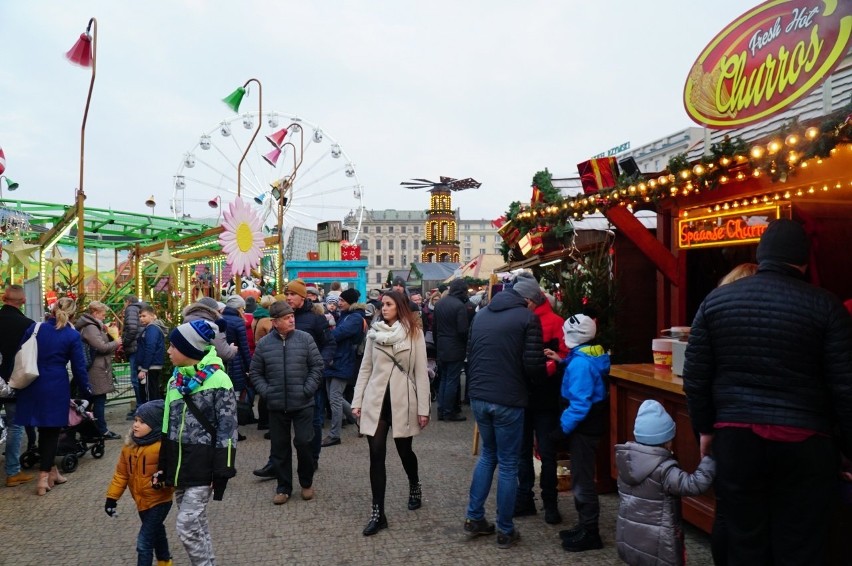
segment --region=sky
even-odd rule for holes
[[[321,213],[337,219],[360,202],[368,209],[426,209],[429,196],[399,186],[410,178],[474,177],[482,187],[453,194],[463,219],[494,219],[514,200],[528,201],[532,176],[546,166],[556,177],[577,176],[576,163],[627,141],[636,147],[693,125],[682,106],[682,91],[689,69],[708,42],[729,23],[757,3],[731,0],[571,1],[438,0],[427,2],[368,0],[357,1],[77,0],[73,2],[4,0],[0,2],[0,145],[6,153],[8,175],[21,185],[14,198],[71,205],[79,176],[80,128],[91,71],[70,65],[64,57],[93,15],[98,21],[97,74],[86,131],[84,184],[88,206],[149,214],[145,199],[154,195],[156,215],[169,215],[176,174],[208,170],[217,180],[187,183],[179,212],[210,214],[205,202],[236,178],[234,145],[202,155],[197,146],[200,134],[214,130],[222,121],[238,118],[220,99],[252,77],[262,81],[264,112],[275,110],[321,128],[327,139],[306,149],[304,163],[318,163],[312,172],[304,164],[297,175],[307,179],[327,166],[333,172],[302,190],[325,194]],[[278,174],[260,170],[259,154],[273,147],[258,137],[250,167],[260,187]],[[325,156],[332,140],[340,145],[345,155],[332,164]],[[252,83],[241,110],[257,110],[257,91]],[[205,161],[190,172],[181,167],[187,152]],[[353,163],[358,177],[348,180],[340,169],[345,162]],[[361,185],[359,201],[350,187],[356,182]],[[297,199],[292,201],[292,214],[300,215]]]

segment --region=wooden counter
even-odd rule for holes
[[[633,432],[635,417],[642,402],[648,399],[654,399],[661,403],[676,423],[677,431],[673,443],[673,451],[683,469],[691,472],[695,470],[700,460],[698,443],[688,414],[682,379],[665,370],[656,369],[652,364],[626,364],[612,366],[610,372],[610,442],[612,446],[634,439]],[[683,518],[706,532],[711,533],[715,510],[715,497],[712,490],[698,497],[686,497],[682,499]],[[611,462],[611,474],[613,478],[618,478],[614,456]]]

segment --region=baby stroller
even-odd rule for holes
[[[89,401],[79,399],[71,399],[69,406],[69,425],[61,430],[58,443],[57,455],[61,460],[58,467],[62,472],[69,473],[74,472],[78,466],[78,459],[88,452],[95,458],[102,458],[105,453],[105,441],[98,429],[97,422],[92,413],[88,411]],[[22,468],[29,469],[36,465],[40,458],[37,448],[30,448],[20,456]]]

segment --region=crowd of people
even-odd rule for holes
[[[120,438],[106,427],[104,405],[113,388],[112,358],[119,351],[128,357],[137,407],[127,415],[133,421],[106,495],[105,512],[112,516],[124,491],[129,489],[142,521],[136,546],[139,564],[172,564],[164,522],[173,504],[177,507],[177,534],[192,564],[213,564],[215,555],[207,517],[208,500],[222,500],[229,479],[235,475],[239,426],[255,425],[268,433],[269,458],[253,475],[274,481],[271,504],[285,505],[293,495],[296,480],[302,500],[315,498],[314,480],[322,451],[343,443],[341,428],[354,425],[367,440],[371,501],[363,536],[373,536],[390,526],[385,512],[387,443],[389,432],[408,480],[408,509],[415,511],[423,505],[422,469],[413,440],[429,426],[435,399],[438,421],[465,422],[465,403],[476,422],[480,444],[461,531],[469,538],[495,534],[497,548],[510,549],[522,538],[513,518],[542,512],[546,524],[562,524],[557,487],[557,453],[570,451],[575,525],[559,532],[558,544],[571,553],[603,548],[596,481],[596,454],[608,428],[610,355],[598,341],[598,321],[592,310],[559,316],[556,302],[530,273],[520,272],[487,300],[458,279],[425,295],[397,279],[386,289],[371,289],[363,302],[359,290],[335,284],[326,292],[298,278],[288,282],[281,296],[228,296],[223,303],[205,295],[182,310],[182,323],[169,331],[151,306],[127,296],[121,333],[105,322],[107,306],[94,300],[79,317],[73,299],[59,299],[38,332],[39,377],[29,386],[3,398],[9,427],[6,461],[7,487],[34,481],[40,497],[66,481],[54,464],[59,433],[67,425],[72,389],[88,399],[102,439]],[[615,538],[620,557],[628,564],[684,564],[685,556],[679,498],[716,488],[717,510],[712,553],[717,564],[818,563],[826,543],[832,505],[840,498],[839,477],[851,482],[850,469],[840,470],[840,455],[852,456],[852,320],[838,299],[802,281],[809,250],[803,229],[791,221],[775,221],[764,234],[757,251],[758,265],[739,267],[700,305],[687,349],[684,387],[702,458],[694,473],[682,470],[671,450],[676,423],[656,399],[643,400],[635,418],[633,440],[614,446],[620,502]],[[23,289],[7,286],[0,311],[0,376],[8,381],[16,349],[39,328],[22,314]],[[38,427],[39,477],[22,472],[18,458],[26,427]],[[489,521],[485,506],[496,473],[496,521]],[[541,459],[537,502],[533,458]],[[170,376],[161,375],[167,355],[174,369]]]

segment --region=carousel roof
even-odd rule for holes
[[[85,240],[87,248],[130,249],[138,244],[144,246],[168,240],[175,240],[202,233],[212,226],[202,222],[106,209],[85,207],[84,212]],[[0,234],[19,231],[24,240],[42,239],[51,232],[64,231],[59,245],[77,246],[77,217],[76,206],[11,199],[0,199]]]

